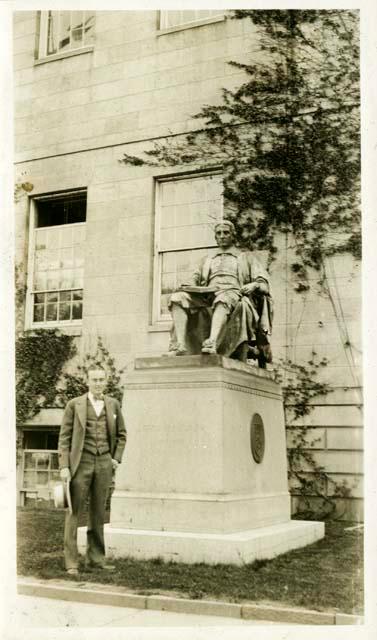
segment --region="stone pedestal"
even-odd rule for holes
[[[111,523],[105,528],[108,555],[144,558],[159,557],[187,562],[224,562],[241,563],[274,556],[281,552],[313,542],[323,536],[323,523],[294,522],[290,521],[290,497],[288,493],[285,432],[281,392],[270,373],[221,356],[186,356],[136,359],[134,370],[128,374],[124,407],[128,438],[124,460],[117,471],[116,488],[112,500]]]

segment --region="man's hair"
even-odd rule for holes
[[[95,364],[97,363],[92,363],[87,369],[88,376],[91,371],[104,371],[107,376],[107,372],[103,365],[101,363]]]
[[[228,226],[230,229],[233,235],[236,235],[236,232],[234,224],[229,220],[225,219],[216,223],[214,229],[215,233],[216,233],[219,226]]]

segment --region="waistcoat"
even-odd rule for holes
[[[93,454],[103,454],[110,451],[105,406],[103,408],[99,416],[97,416],[89,398],[87,400],[87,417],[84,444],[84,450],[88,451]]]

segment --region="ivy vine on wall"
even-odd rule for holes
[[[63,408],[70,399],[82,394],[87,391],[87,371],[89,366],[93,364],[100,364],[107,372],[107,385],[106,392],[121,401],[123,394],[123,387],[121,383],[121,377],[124,370],[116,368],[114,359],[104,345],[100,336],[97,340],[96,352],[85,355],[83,363],[76,366],[76,370],[73,374],[66,371],[66,366],[77,354],[77,348],[74,342],[74,336],[64,334],[55,329],[41,329],[19,336],[16,341],[16,405],[17,451],[19,455],[22,445],[22,433],[20,427],[35,416],[41,409],[49,407],[58,407]]]
[[[286,430],[288,442],[287,450],[288,468],[288,475],[292,494],[298,497],[297,515],[302,518],[309,519],[322,519],[334,516],[337,509],[337,498],[346,498],[351,496],[351,489],[346,482],[336,482],[317,461],[314,452],[315,446],[321,439],[312,434],[313,429],[308,424],[306,418],[313,410],[315,405],[311,402],[319,396],[324,397],[333,391],[329,385],[316,379],[320,369],[327,366],[328,362],[326,358],[318,359],[316,352],[312,350],[312,355],[306,365],[301,365],[294,363],[290,360],[281,360],[274,370],[275,378],[282,386]]]
[[[24,424],[27,420],[33,417],[44,407],[54,405],[58,390],[58,384],[63,372],[65,364],[76,355],[76,348],[74,344],[74,336],[61,334],[55,329],[39,329],[30,334],[21,335],[16,341],[16,419],[18,425]]]

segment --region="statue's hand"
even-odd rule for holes
[[[249,283],[245,285],[242,286],[241,289],[242,294],[247,295],[249,295],[254,292],[254,291],[259,289],[259,283],[255,282],[251,283]]]
[[[245,295],[249,295],[253,293],[256,291],[259,293],[263,294],[267,294],[268,292],[268,287],[262,282],[252,282],[254,283],[249,283],[245,285],[241,288],[241,292]]]

